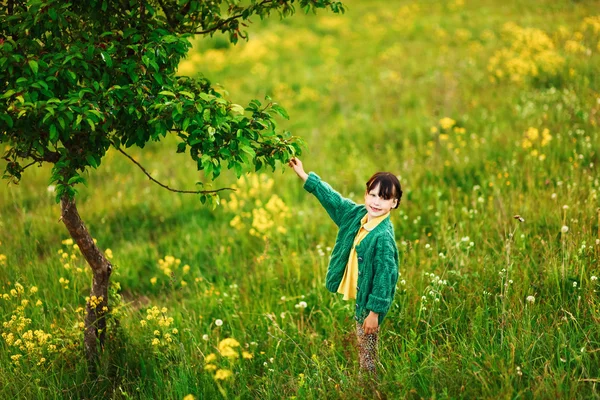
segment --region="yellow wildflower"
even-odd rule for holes
[[[442,129],[447,130],[453,127],[456,123],[456,121],[448,117],[443,117],[439,122],[440,125]]]
[[[214,365],[212,364],[208,364],[204,366],[204,369],[208,371],[213,371],[217,369],[218,368]]]
[[[154,338],[152,341],[152,345],[157,346],[160,344],[160,340],[158,338]]]
[[[552,137],[549,133],[549,131],[547,128],[542,131],[542,138],[541,145],[542,147],[547,145],[552,139]]]
[[[215,375],[215,379],[220,380],[224,380],[232,376],[232,371],[230,370],[220,369],[216,371]]]
[[[239,347],[240,345],[240,343],[236,340],[233,338],[226,338],[222,340],[221,340],[219,344],[218,345],[218,349],[221,350],[227,347]]]
[[[243,358],[246,359],[252,359],[253,357],[254,356],[250,353],[246,351],[243,351],[242,354]]]
[[[216,354],[212,353],[208,355],[207,355],[204,360],[206,364],[208,364],[212,362],[216,361],[217,357]]]
[[[223,357],[231,358],[235,358],[239,357],[239,354],[233,348],[229,347],[225,347],[221,349],[219,349],[220,352]]]
[[[157,277],[154,277],[150,279],[151,284],[154,285],[157,283]]]

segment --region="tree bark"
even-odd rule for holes
[[[86,302],[86,310],[84,338],[84,345],[90,373],[95,374],[98,360],[98,345],[103,349],[106,336],[106,320],[105,316],[108,310],[108,290],[109,280],[112,270],[112,266],[94,242],[92,237],[79,216],[74,199],[69,199],[65,196],[61,200],[62,220],[74,241],[76,242],[92,271],[93,279],[89,301]]]

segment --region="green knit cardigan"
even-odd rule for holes
[[[355,316],[356,321],[362,323],[371,311],[379,314],[378,321],[380,325],[390,308],[396,289],[398,278],[398,251],[395,239],[393,226],[388,216],[371,231],[356,247],[359,269]],[[347,264],[354,239],[361,226],[361,220],[367,213],[366,207],[343,197],[334,190],[315,173],[310,172],[303,188],[313,194],[320,202],[339,229],[330,260],[326,277],[326,287],[330,292],[337,292]]]

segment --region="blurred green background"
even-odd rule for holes
[[[401,275],[394,305],[382,327],[380,347],[382,374],[378,385],[364,384],[358,377],[352,306],[324,289],[324,276],[336,229],[316,200],[302,189],[301,181],[286,166],[237,179],[225,172],[212,186],[238,188],[213,210],[200,204],[197,197],[170,193],[150,182],[129,160],[112,150],[80,190],[77,206],[88,228],[115,265],[109,350],[105,356],[106,375],[98,382],[88,381],[81,343],[82,310],[89,292],[90,275],[80,254],[69,242],[49,181],[49,168],[28,168],[20,185],[7,185],[0,192],[0,378],[0,393],[9,398],[198,398],[556,398],[597,398],[599,335],[598,287],[600,236],[598,153],[600,112],[600,1],[367,1],[349,0],[346,15],[323,13],[254,21],[248,28],[250,41],[233,46],[224,37],[198,38],[178,73],[205,76],[236,104],[269,96],[286,108],[291,118],[279,124],[306,142],[302,162],[343,194],[361,203],[365,181],[377,170],[391,171],[399,176],[405,195],[392,217],[401,254]],[[203,178],[184,154],[176,154],[176,136],[144,148],[128,150],[157,180],[187,190]],[[32,340],[27,331],[50,333],[53,338]],[[240,352],[237,356],[225,356],[225,346]]]

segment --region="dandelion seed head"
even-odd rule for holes
[[[526,301],[531,304],[535,303],[536,300],[534,296],[531,295],[526,297]]]

